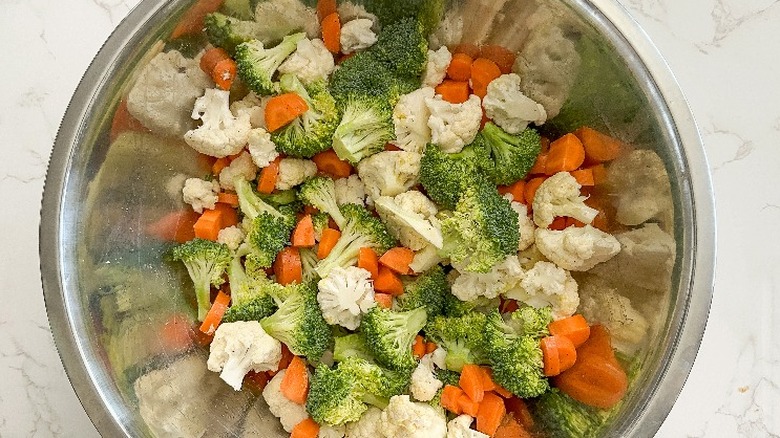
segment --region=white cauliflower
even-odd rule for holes
[[[360,324],[362,313],[366,312],[375,305],[373,285],[371,279],[371,273],[364,269],[352,266],[346,268],[336,267],[324,278],[319,281],[317,299],[326,322],[331,325],[340,325],[350,330],[355,330]]]
[[[244,113],[249,114],[252,128],[265,128],[265,108],[271,97],[266,97],[260,98],[253,92],[249,92],[243,99],[235,101],[230,105],[231,112],[237,117]]]
[[[183,200],[183,189],[188,178],[187,174],[181,173],[175,173],[165,184],[165,191],[169,198],[173,201],[178,203]]]
[[[524,278],[520,281],[520,285],[505,294],[507,298],[516,300],[537,308],[551,306],[553,318],[557,320],[573,315],[576,311],[579,304],[578,285],[569,272],[549,262],[539,261],[531,269],[525,272]]]
[[[512,209],[518,214],[519,232],[520,236],[519,238],[518,251],[523,251],[533,245],[535,240],[535,233],[536,227],[533,221],[528,214],[528,209],[526,205],[518,202],[514,202],[511,194],[507,194],[503,197],[508,200]]]
[[[200,69],[199,60],[185,58],[180,52],[173,50],[168,52],[157,54],[141,71],[127,97],[127,106],[129,113],[151,131],[162,136],[180,138],[194,126],[190,116],[195,100],[202,95],[205,89],[214,86],[213,81]]]
[[[412,402],[409,395],[398,395],[392,397],[387,407],[382,411],[381,420],[386,438],[446,438],[447,419],[442,412],[426,403]]]
[[[459,104],[453,104],[445,101],[439,96],[432,98],[426,98],[426,104],[431,114],[427,124],[431,130],[432,142],[440,147],[442,151],[449,153],[457,153],[474,140],[480,128],[482,119],[482,110],[480,98],[472,94],[466,102]]]
[[[365,190],[365,186],[358,175],[351,175],[346,178],[340,178],[334,181],[336,197],[336,201],[339,206],[349,203],[365,206],[365,199],[366,195]]]
[[[280,161],[278,179],[276,185],[276,189],[281,190],[288,190],[298,185],[315,176],[317,172],[316,164],[310,160],[290,158],[285,158]]]
[[[471,301],[476,299],[481,296],[492,299],[497,297],[502,294],[508,294],[515,289],[519,287],[524,277],[524,273],[517,256],[513,255],[493,267],[489,272],[485,273],[470,272],[462,269],[457,270],[461,273],[454,281],[452,285],[452,294],[462,301]]]
[[[431,244],[426,246],[420,250],[416,252],[412,262],[409,266],[412,271],[419,274],[425,272],[444,261],[439,254],[438,248]]]
[[[632,305],[630,299],[620,294],[614,289],[597,281],[585,281],[580,290],[581,302],[578,311],[592,324],[602,324],[610,331],[613,346],[618,350],[628,355],[632,355],[645,344],[650,328],[648,322]]]
[[[411,375],[410,392],[414,399],[421,401],[430,401],[435,397],[438,390],[443,387],[443,383],[437,379],[434,370],[434,364],[432,358],[432,353],[423,356],[417,367]]]
[[[380,438],[384,437],[384,425],[382,422],[382,411],[375,407],[371,406],[361,417],[357,422],[351,422],[346,424],[346,438]]]
[[[422,82],[425,87],[435,87],[442,83],[446,76],[447,70],[453,58],[452,54],[446,46],[442,46],[437,50],[428,50],[428,55],[426,67]]]
[[[257,20],[263,27],[261,41],[265,44],[281,40],[283,37],[302,30],[306,33],[308,38],[313,39],[320,35],[320,26],[316,11],[306,6],[299,0],[269,0],[258,2],[255,11],[255,17],[262,18]]]
[[[490,436],[470,428],[474,419],[470,415],[463,414],[450,421],[447,426],[447,438],[488,438]]]
[[[348,54],[371,47],[377,40],[377,35],[371,30],[374,24],[373,20],[360,18],[349,21],[344,23],[341,30],[340,43],[343,54]]]
[[[198,178],[187,178],[181,191],[185,203],[190,204],[195,212],[202,213],[204,209],[214,209],[218,199],[218,194],[220,190],[219,184],[215,181],[208,181]]]
[[[354,3],[349,1],[345,1],[343,2],[339,2],[337,9],[340,19],[344,22],[351,21],[357,19],[370,19],[376,29],[378,22],[378,18],[373,14],[367,11],[363,5]]]
[[[270,165],[279,155],[276,146],[273,142],[270,134],[265,129],[257,128],[250,131],[248,138],[248,150],[255,165],[259,168],[264,168]]]
[[[533,218],[536,225],[542,228],[547,228],[556,217],[571,217],[589,225],[599,211],[584,204],[586,197],[580,195],[581,186],[569,172],[560,172],[545,180],[536,191],[533,202]]]
[[[446,369],[446,363],[447,351],[443,347],[439,346],[431,354],[431,360],[434,365],[440,369]]]
[[[438,212],[435,204],[419,191],[412,190],[399,194],[395,198],[384,196],[375,199],[375,207],[377,212],[384,221],[390,233],[395,237],[405,246],[416,252],[431,244],[440,249],[443,245],[443,236],[441,232],[439,223],[435,216]]]
[[[505,74],[496,79],[489,84],[483,103],[487,116],[497,125],[510,134],[518,134],[527,128],[530,123],[540,126],[546,122],[547,116],[544,107],[523,94],[520,90],[521,77],[516,74]]]
[[[345,435],[345,426],[343,425],[334,427],[325,424],[320,426],[319,432],[318,434],[318,438],[343,438]]]
[[[647,150],[635,150],[620,156],[607,167],[607,177],[615,195],[616,220],[621,224],[634,226],[655,218],[664,218],[664,214],[672,210],[672,202],[670,181],[666,169],[662,160],[655,152]]]
[[[242,229],[237,226],[232,226],[223,229],[219,231],[218,235],[217,242],[225,245],[233,251],[236,251],[243,242],[245,238],[245,235]]]
[[[217,329],[210,347],[210,353],[207,365],[209,370],[215,372],[221,372],[219,377],[227,383],[237,391],[241,390],[242,383],[245,375],[251,370],[257,372],[277,370],[282,354],[281,343],[266,333],[258,321],[242,321],[230,323],[222,323]]]
[[[464,19],[461,6],[454,6],[449,8],[439,23],[438,27],[434,31],[429,37],[429,44],[430,48],[435,50],[443,46],[453,46],[461,43],[464,29]]]
[[[420,167],[421,155],[413,152],[399,151],[385,151],[371,156],[361,161],[357,166],[357,173],[366,186],[366,191],[371,199],[376,199],[382,196],[395,196],[408,190],[417,184]]]
[[[600,263],[606,262],[619,253],[621,246],[617,239],[611,235],[595,228],[590,225],[583,227],[577,227],[571,226],[559,231],[540,228],[536,230],[535,237],[536,247],[546,258],[560,267],[570,271],[587,271]]]
[[[279,419],[285,431],[290,432],[299,423],[309,417],[305,407],[290,400],[280,391],[281,383],[287,370],[280,370],[267,384],[262,393],[264,399],[268,405],[271,413]]]
[[[426,146],[431,140],[431,130],[428,125],[428,121],[431,115],[425,100],[434,98],[435,94],[435,90],[430,87],[423,87],[411,93],[401,96],[393,111],[393,120],[396,138],[394,144],[405,151],[418,153],[422,154]]]
[[[204,95],[196,100],[192,113],[192,119],[202,120],[202,125],[194,130],[187,131],[184,135],[185,142],[198,152],[215,157],[220,158],[236,154],[245,147],[251,127],[250,116],[248,112],[241,112],[239,116],[234,116],[229,107],[229,91],[216,89],[207,89]]]
[[[305,84],[310,84],[317,81],[326,79],[335,70],[335,64],[333,56],[325,46],[321,39],[304,39],[298,42],[296,51],[282,63],[278,70],[282,74],[290,73],[294,74]]]
[[[255,179],[257,175],[258,169],[254,162],[249,152],[244,151],[226,167],[219,173],[219,183],[222,188],[226,190],[235,190],[234,182],[239,178],[248,181]]]

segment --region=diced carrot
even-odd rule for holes
[[[576,348],[578,348],[587,341],[590,335],[590,328],[585,319],[581,314],[574,314],[576,315],[554,321],[547,325],[551,335],[557,335],[564,336],[570,339]]]
[[[476,417],[479,411],[479,403],[471,399],[468,395],[464,393],[458,400],[458,406],[461,412],[472,417]]]
[[[239,206],[239,200],[238,196],[234,193],[219,192],[218,197],[218,202],[235,208]]]
[[[602,164],[598,164],[587,168],[590,169],[593,175],[594,185],[601,185],[607,182],[607,174],[605,166]]]
[[[392,304],[393,296],[389,294],[385,293],[375,292],[374,299],[377,304],[380,308],[388,309],[392,308]]]
[[[212,168],[212,174],[216,176],[219,176],[223,169],[229,166],[231,160],[227,157],[221,157],[223,158],[219,158],[213,163]]]
[[[145,231],[147,235],[151,236],[164,241],[171,241],[179,243],[185,243],[195,238],[194,226],[201,215],[189,209],[185,210],[168,213],[158,220],[146,226]]]
[[[463,43],[455,46],[452,50],[452,54],[467,54],[470,58],[474,59],[478,57],[480,53],[480,49],[477,45],[469,43]]]
[[[399,274],[404,275],[408,275],[412,272],[409,266],[412,262],[415,255],[413,251],[405,247],[395,247],[384,253],[379,259],[379,263]]]
[[[288,247],[280,251],[273,264],[274,273],[276,277],[276,281],[282,285],[286,285],[294,283],[302,283],[302,261],[298,248]]]
[[[426,355],[427,354],[434,352],[438,347],[437,344],[436,344],[432,342],[427,342],[425,346]]]
[[[547,159],[548,158],[547,153],[541,153],[537,157],[535,163],[529,171],[529,175],[545,175],[545,171]]]
[[[471,77],[471,66],[473,62],[473,58],[465,53],[455,53],[447,69],[447,76],[454,81],[467,82]]]
[[[584,227],[586,224],[574,218],[569,217],[565,217],[566,220],[564,228],[567,228],[571,226],[575,227],[580,228]]]
[[[337,12],[333,12],[324,18],[321,23],[322,35],[323,41],[325,46],[331,53],[336,54],[340,52],[341,23],[339,15]]]
[[[195,237],[208,240],[216,241],[218,237],[218,233],[222,228],[223,221],[222,220],[222,212],[219,210],[205,210],[198,220],[196,222],[193,226]]]
[[[266,106],[264,116],[268,132],[274,132],[289,124],[297,118],[307,112],[309,109],[308,105],[302,97],[296,93],[286,93],[269,98]]]
[[[119,103],[113,117],[110,135],[110,141],[113,142],[122,133],[128,131],[144,132],[148,130],[141,123],[131,115],[128,109],[126,100],[119,101]]]
[[[182,18],[171,33],[170,38],[175,39],[185,35],[190,35],[200,33],[204,27],[204,17],[210,13],[215,12],[221,7],[224,0],[199,0],[183,14]]]
[[[413,344],[412,349],[413,355],[419,359],[421,359],[425,354],[426,349],[425,342],[422,336],[417,335]]]
[[[503,399],[495,394],[489,392],[485,394],[483,401],[480,403],[478,413],[476,417],[476,428],[478,431],[490,436],[493,436],[501,423],[506,411]]]
[[[510,415],[505,415],[501,423],[492,438],[531,438],[530,434],[515,418]]]
[[[221,291],[220,290],[211,307],[203,321],[200,327],[200,331],[208,335],[213,335],[221,322],[223,316],[227,309],[230,302],[230,296]]]
[[[540,153],[545,154],[549,151],[550,143],[551,145],[551,140],[546,136],[541,136],[540,140],[541,146]]]
[[[291,433],[290,438],[318,438],[320,430],[320,425],[308,417],[304,420],[303,420],[293,427]]]
[[[319,213],[319,210],[312,206],[308,205],[304,205],[304,206],[303,210],[304,214],[312,215],[313,216]]]
[[[318,0],[316,6],[318,18],[320,22],[326,17],[332,14],[337,12],[337,4],[336,0]]]
[[[321,260],[327,257],[330,253],[337,243],[341,236],[341,232],[335,229],[331,228],[327,228],[322,231],[322,235],[317,249],[317,257]]]
[[[506,399],[505,404],[508,414],[510,414],[526,429],[530,430],[534,428],[534,422],[533,417],[525,402],[521,399],[515,396]]]
[[[487,87],[491,82],[501,76],[501,71],[494,61],[484,58],[478,58],[472,63],[471,70],[471,78],[470,82],[474,94],[481,98],[485,97],[487,93]]]
[[[551,143],[545,165],[545,173],[548,175],[553,175],[559,172],[569,172],[578,169],[583,163],[585,159],[585,150],[579,139],[573,134],[566,134]]]
[[[193,326],[190,331],[192,341],[197,345],[201,347],[208,347],[213,340],[214,336],[213,334],[207,334],[201,331],[200,328],[201,322],[197,322],[197,324]]]
[[[247,374],[244,379],[244,386],[248,389],[254,394],[259,396],[267,385],[270,379],[268,372],[257,372],[250,370]]]
[[[200,68],[208,75],[209,75],[218,87],[223,90],[230,90],[237,73],[237,68],[236,64],[225,50],[221,48],[210,48],[205,51],[200,60]]]
[[[311,215],[304,215],[302,219],[298,223],[294,231],[293,232],[291,240],[292,246],[299,248],[312,248],[316,243],[313,221]]]
[[[233,207],[229,205],[222,203],[217,203],[213,209],[222,213],[222,220],[221,229],[237,225],[239,224],[239,219],[237,210]]]
[[[507,186],[498,186],[498,192],[503,195],[507,194],[511,194],[514,202],[523,203],[525,202],[525,198],[524,194],[526,183],[522,180],[521,180]]]
[[[493,391],[497,386],[492,378],[492,370],[487,367],[479,367],[480,369],[482,381],[482,386],[484,391]]]
[[[374,282],[374,287],[376,291],[389,294],[393,296],[401,296],[404,292],[403,284],[396,274],[390,269],[384,266],[380,266],[378,275]]]
[[[577,351],[582,356],[597,356],[602,357],[608,360],[617,362],[611,342],[611,336],[608,330],[602,325],[598,324],[590,327],[590,333],[587,341],[580,346]]]
[[[616,361],[614,362],[597,355],[581,356],[571,368],[552,379],[555,386],[570,397],[584,404],[603,409],[609,409],[616,405],[624,396],[628,387],[628,380],[625,372]]]
[[[485,45],[480,48],[480,56],[494,62],[499,68],[502,74],[507,74],[511,73],[516,59],[515,53],[499,45]]]
[[[294,356],[291,361],[281,382],[280,387],[280,392],[289,400],[300,405],[305,404],[308,393],[309,386],[308,371],[305,361],[298,356]]]
[[[470,91],[468,82],[451,80],[445,80],[435,88],[436,94],[440,95],[444,101],[454,104],[460,104],[465,102],[469,99]]]
[[[183,314],[175,313],[167,319],[160,332],[160,342],[163,348],[163,352],[172,354],[185,351],[192,347],[193,343],[191,332],[191,321]]]
[[[461,415],[462,411],[458,402],[461,397],[465,395],[462,389],[456,386],[450,385],[445,385],[442,391],[440,399],[440,403],[443,408],[457,415]]]
[[[376,253],[372,248],[368,247],[364,247],[359,250],[357,266],[370,272],[372,279],[377,279],[379,272],[379,259]]]
[[[584,146],[585,150],[586,160],[590,163],[601,163],[613,160],[619,156],[624,147],[623,143],[616,139],[588,127],[581,127],[574,132]]]
[[[555,217],[553,221],[548,227],[548,229],[555,231],[560,231],[565,229],[568,225],[567,220],[569,218],[563,217]]]
[[[505,388],[501,386],[496,384],[496,386],[493,392],[505,399],[512,397],[513,395],[510,391]]]
[[[576,360],[576,350],[573,343],[566,336],[547,336],[541,339],[540,343],[543,354],[543,361],[544,365],[543,370],[544,374],[549,377],[558,375],[572,366]]]
[[[531,206],[533,205],[533,202],[536,191],[539,187],[546,179],[546,177],[536,177],[528,181],[525,186],[525,190],[524,194],[525,194],[526,205]]]
[[[590,187],[594,186],[595,182],[593,173],[591,169],[586,168],[584,169],[580,169],[569,172],[581,186]]]
[[[258,192],[265,194],[271,194],[275,189],[278,178],[280,165],[282,157],[278,157],[266,167],[261,170],[258,180]]]
[[[348,177],[352,174],[353,168],[349,162],[340,159],[333,149],[329,149],[314,156],[312,159],[316,165],[319,172],[326,174],[336,179]]]
[[[460,376],[459,385],[464,392],[476,403],[480,403],[483,399],[485,392],[483,384],[483,372],[478,365],[470,364],[464,365]]]

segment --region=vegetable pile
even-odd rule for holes
[[[622,354],[634,354],[645,338],[621,336],[633,324],[647,324],[628,302],[620,302],[635,318],[619,321],[599,309],[597,292],[581,301],[577,277],[618,256],[623,244],[612,234],[631,232],[610,203],[609,171],[613,164],[636,152],[620,140],[586,126],[554,139],[543,134],[545,121],[561,109],[545,99],[534,100],[523,91],[521,76],[513,72],[517,48],[437,45],[444,6],[440,2],[368,1],[364,6],[321,0],[312,8],[295,1],[201,0],[174,32],[173,39],[190,38],[204,29],[209,43],[190,58],[172,49],[152,59],[116,115],[112,136],[136,129],[181,139],[211,161],[211,174],[185,180],[180,194],[198,218],[193,222],[172,219],[154,224],[153,235],[178,242],[171,257],[185,266],[194,285],[201,344],[211,349],[207,367],[234,389],[257,388],[291,437],[474,437],[583,436],[597,433],[630,388],[625,361],[616,357],[612,338],[619,339]],[[151,106],[140,101],[166,86],[170,89]]]

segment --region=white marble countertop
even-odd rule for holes
[[[780,277],[775,248],[780,238],[780,88],[777,81],[780,74],[780,2],[776,0],[619,0],[650,35],[676,75],[700,127],[710,161],[717,197],[718,263],[715,292],[708,327],[694,367],[680,398],[657,436],[664,437],[780,436],[780,300],[777,296]],[[0,315],[0,437],[40,436],[89,437],[98,435],[80,405],[64,373],[49,330],[39,280],[37,243],[40,202],[48,158],[59,123],[79,79],[109,33],[139,0],[0,0],[0,38],[9,64],[0,70],[0,136],[9,159],[0,160],[0,192],[8,207],[1,217],[0,274],[2,303]]]

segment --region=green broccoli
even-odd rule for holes
[[[419,178],[422,185],[431,199],[447,209],[454,209],[461,195],[467,187],[479,183],[485,176],[488,165],[492,165],[489,154],[489,150],[483,147],[481,143],[476,142],[463,149],[460,153],[454,154],[445,153],[436,145],[428,145],[422,157]]]
[[[541,137],[536,130],[529,128],[517,135],[507,133],[494,124],[489,122],[485,126],[480,135],[489,147],[495,166],[493,174],[495,183],[499,185],[507,185],[512,184],[526,177],[528,173],[533,166],[541,150]]]
[[[223,48],[230,54],[235,53],[236,47],[241,44],[249,41],[262,39],[263,31],[262,26],[253,20],[246,21],[217,12],[206,15],[204,20],[205,30],[209,42],[214,46]]]
[[[291,157],[302,158],[309,158],[332,147],[332,136],[341,118],[334,99],[328,90],[325,81],[317,81],[305,87],[294,74],[285,74],[280,79],[280,85],[283,92],[287,93],[291,92],[300,95],[306,102],[309,109],[304,114],[282,129],[276,132],[272,136],[279,152]]]
[[[485,314],[477,312],[471,312],[459,317],[452,317],[438,316],[431,319],[425,327],[425,337],[447,351],[445,362],[446,369],[460,372],[465,364],[485,364],[489,362],[484,346],[484,330],[487,318]]]
[[[231,305],[223,317],[223,322],[250,321],[258,321],[273,314],[278,308],[270,292],[283,287],[267,278],[265,274],[248,276],[241,263],[240,257],[234,257],[227,270],[231,296]]]
[[[294,227],[286,217],[278,218],[269,213],[263,213],[252,221],[251,227],[247,233],[246,239],[237,252],[238,256],[247,256],[253,264],[253,268],[266,268],[271,267],[279,252],[290,244],[290,237]]]
[[[366,0],[362,2],[368,11],[376,15],[383,26],[398,22],[409,18],[413,18],[420,22],[423,28],[425,37],[435,30],[440,24],[445,8],[445,4],[444,0]]]
[[[296,220],[294,212],[292,208],[284,208],[288,206],[282,205],[277,208],[267,202],[258,194],[254,190],[249,182],[241,178],[237,178],[234,182],[235,189],[239,200],[239,207],[241,211],[249,220],[253,221],[265,213],[277,219],[279,219],[292,228],[295,224]]]
[[[365,337],[362,333],[358,332],[342,336],[335,337],[335,344],[333,354],[335,361],[340,362],[352,357],[357,357],[370,362],[375,362],[374,358],[367,347]]]
[[[457,317],[462,316],[473,311],[484,313],[488,313],[494,309],[498,308],[500,304],[500,298],[497,297],[492,299],[480,296],[473,300],[469,301],[462,301],[450,292],[444,296],[443,311],[443,315]]]
[[[331,217],[339,228],[343,228],[345,224],[346,220],[344,216],[341,212],[336,200],[335,183],[330,177],[318,176],[307,181],[300,187],[298,196],[304,203],[317,209],[322,213],[325,213]],[[323,225],[322,218],[318,218],[318,225]],[[327,226],[327,221],[323,224]]]
[[[320,212],[312,215],[312,220],[314,228],[315,239],[318,243],[321,239],[322,233],[326,228],[329,228],[330,222],[330,215],[324,212]]]
[[[367,346],[379,363],[391,369],[401,371],[416,368],[417,362],[412,354],[412,345],[417,334],[425,326],[427,319],[425,308],[419,308],[411,311],[399,312],[381,308],[377,306],[370,309],[368,313],[363,316],[360,327],[365,336]]]
[[[298,198],[296,190],[292,189],[281,191],[275,191],[270,194],[257,194],[261,199],[271,205],[277,208],[284,206],[291,206],[296,208],[295,205],[301,201]]]
[[[304,281],[315,281],[319,280],[319,277],[315,270],[316,266],[319,261],[316,254],[316,250],[309,248],[301,248],[299,251],[301,257],[302,267],[302,277]]]
[[[509,201],[500,196],[495,187],[483,182],[466,187],[452,214],[441,222],[441,228],[444,239],[444,245],[440,253],[444,257],[449,257],[452,263],[463,265],[466,270],[472,272],[489,272],[492,267],[517,251],[519,239],[518,216],[512,209]]]
[[[198,313],[198,320],[202,322],[211,307],[210,296],[211,285],[219,287],[224,282],[223,275],[232,259],[231,251],[226,245],[207,240],[197,238],[173,248],[172,256],[174,260],[183,262],[194,284],[197,301]]]
[[[459,386],[460,377],[460,373],[451,370],[443,369],[436,369],[434,372],[437,379],[443,383],[443,387],[439,389],[433,399],[428,402],[428,404],[436,408],[441,408],[441,396],[444,388],[448,385],[455,386]]]
[[[553,321],[552,314],[552,308],[548,306],[537,309],[531,306],[523,306],[511,313],[508,319],[505,319],[506,324],[516,333],[525,336],[530,336],[539,339],[550,334],[547,326]]]
[[[296,283],[286,286],[281,290],[271,292],[279,307],[276,313],[260,321],[263,329],[271,336],[287,345],[291,352],[296,355],[305,356],[312,362],[317,362],[332,343],[332,335],[329,327],[322,316],[317,299],[317,290],[316,283],[308,282],[300,284]]]
[[[419,78],[425,69],[427,62],[428,42],[423,32],[423,26],[411,17],[385,26],[380,33],[377,41],[368,51],[374,58],[381,62],[398,77],[415,77]]]
[[[256,5],[261,0],[224,0],[221,9],[225,14],[244,20],[254,20],[254,10]]]
[[[548,436],[556,438],[588,438],[600,436],[612,413],[612,412],[589,407],[571,398],[557,389],[553,389],[540,397],[530,405],[531,411],[541,430],[545,431]]]
[[[273,77],[279,67],[289,55],[297,49],[297,43],[306,37],[305,32],[287,36],[276,46],[272,48],[265,48],[260,40],[253,40],[239,44],[235,50],[235,57],[239,77],[248,85],[250,89],[260,96],[273,94],[277,88],[273,81]]]
[[[425,307],[429,319],[441,314],[443,310],[445,297],[450,291],[444,270],[438,265],[431,269],[404,285],[404,294],[395,298],[395,302],[396,310],[403,311],[412,310],[421,307]]]
[[[344,204],[339,211],[344,217],[344,225],[341,229],[341,236],[327,257],[319,262],[316,269],[321,278],[326,278],[334,268],[351,266],[356,263],[360,249],[366,247],[372,248],[378,254],[382,254],[396,245],[396,241],[389,233],[382,221],[373,216],[366,208],[353,204]]]

